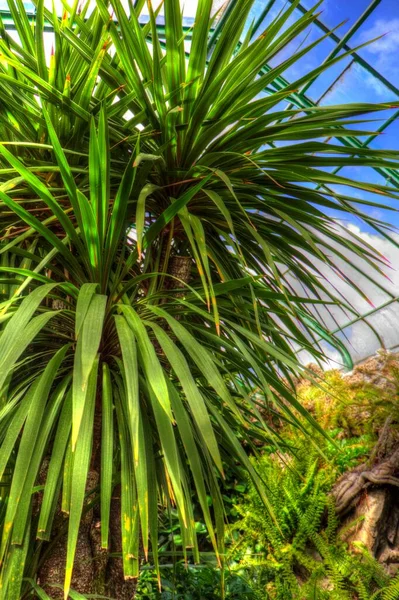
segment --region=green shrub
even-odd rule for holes
[[[247,580],[238,573],[228,570],[224,572],[210,565],[191,565],[185,566],[181,561],[173,566],[169,566],[161,568],[161,576],[162,592],[159,591],[156,572],[152,569],[142,570],[139,580],[135,600],[219,600],[223,599],[228,600],[258,600],[256,593],[252,590]]]
[[[240,531],[239,541],[230,548],[230,556],[246,570],[248,579],[252,579],[254,592],[269,600],[307,600],[315,598],[319,600],[370,600],[376,592],[388,592],[389,578],[378,563],[360,546],[356,554],[349,551],[346,543],[340,539],[333,501],[328,492],[340,472],[353,465],[368,452],[369,438],[365,435],[363,439],[340,441],[340,452],[331,444],[325,444],[325,459],[312,447],[309,439],[297,440],[295,454],[279,457],[273,454],[266,454],[256,463],[274,507],[276,522],[266,510],[254,488],[250,484],[249,492],[236,507],[241,517],[234,528]]]
[[[379,359],[371,359],[363,365],[357,366],[351,377],[346,377],[338,370],[328,371],[322,374],[322,380],[317,379],[321,376],[321,371],[315,374],[316,381],[311,382],[308,378],[301,380],[297,387],[298,398],[303,406],[314,415],[317,421],[327,430],[341,429],[343,435],[347,437],[360,436],[366,434],[374,434],[380,429],[388,415],[394,415],[395,421],[399,421],[399,371],[396,354],[381,354]],[[380,385],[376,386],[369,380],[380,379]]]

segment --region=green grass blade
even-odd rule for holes
[[[138,347],[139,353],[146,375],[148,383],[154,394],[161,409],[170,421],[173,422],[173,418],[170,406],[170,402],[168,394],[168,390],[165,378],[165,374],[161,366],[152,343],[149,337],[144,324],[138,315],[131,306],[121,305],[121,309],[130,327],[134,332]]]
[[[164,331],[157,324],[153,323],[151,325],[160,344],[171,366],[175,372],[181,384],[192,414],[201,435],[219,471],[223,474],[223,468],[218,446],[206,406],[203,398],[193,377],[189,366],[183,354],[176,345]]]
[[[113,400],[111,376],[108,365],[103,362],[102,379],[102,424],[101,447],[101,547],[107,549],[108,547],[109,525],[110,517],[110,511],[112,492],[112,485],[114,446],[113,419]]]
[[[74,451],[78,436],[84,411],[88,389],[88,380],[93,368],[100,344],[103,327],[107,297],[103,295],[94,294],[86,313],[77,342],[75,354],[73,373],[73,398],[72,441],[72,450]]]
[[[70,391],[66,397],[59,420],[56,434],[49,464],[40,512],[39,522],[37,528],[37,538],[50,541],[52,521],[57,507],[58,497],[61,481],[61,471],[65,458],[71,431],[72,417],[72,396]]]
[[[11,534],[21,497],[22,492],[31,462],[32,450],[35,446],[45,411],[49,392],[68,347],[65,346],[55,354],[48,364],[39,380],[31,399],[19,448],[8,501],[1,544],[0,554],[0,558],[4,557],[8,541]]]
[[[93,361],[92,368],[87,383],[87,392],[85,396],[85,401],[83,413],[81,421],[82,425],[78,433],[75,448],[72,454],[73,465],[72,470],[71,495],[68,534],[66,569],[65,573],[64,594],[65,600],[67,600],[71,582],[74,559],[80,523],[83,507],[92,446],[93,430],[93,424],[97,385],[98,357]]]

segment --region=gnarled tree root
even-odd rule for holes
[[[385,424],[373,453],[368,463],[361,464],[352,470],[347,472],[338,480],[333,489],[332,493],[335,500],[336,510],[337,514],[342,517],[355,507],[364,491],[371,486],[390,486],[399,487],[399,440],[397,435],[391,428],[391,419],[388,419]]]
[[[337,482],[332,491],[336,507],[336,511],[342,522],[341,536],[348,542],[352,549],[356,549],[356,542],[361,543],[384,566],[388,573],[395,574],[399,568],[399,435],[392,426],[392,422],[389,418],[385,424],[375,448],[369,461],[344,474]]]

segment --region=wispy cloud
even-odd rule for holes
[[[368,55],[371,64],[380,72],[394,82],[399,79],[399,65],[398,61],[399,39],[399,18],[391,19],[378,19],[368,28],[363,30],[356,41],[362,43],[377,39],[362,49],[362,53]],[[373,90],[381,98],[387,95],[387,89],[375,76],[366,74],[365,79],[365,84]]]
[[[383,58],[388,54],[396,53],[399,48],[399,19],[378,19],[372,26],[361,33],[359,41],[363,43],[378,37],[380,38],[366,47],[368,52],[375,54],[381,54]]]

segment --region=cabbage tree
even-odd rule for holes
[[[179,517],[185,556],[199,560],[191,494],[195,492],[217,559],[223,560],[224,511],[221,491],[225,469],[245,467],[271,513],[268,495],[246,454],[253,442],[282,444],[271,424],[275,413],[304,428],[318,427],[297,402],[291,381],[300,368],[297,349],[304,348],[320,359],[319,335],[339,346],[324,329],[316,308],[344,303],[323,278],[338,256],[345,262],[361,257],[370,279],[378,275],[385,260],[361,239],[339,227],[330,210],[357,216],[385,233],[384,225],[363,213],[359,189],[397,198],[396,187],[355,182],[333,172],[335,167],[354,166],[384,170],[398,167],[398,152],[375,150],[350,143],[354,136],[368,134],[367,115],[392,107],[388,104],[317,106],[305,100],[300,90],[343,56],[332,58],[288,85],[282,74],[326,37],[308,43],[304,34],[317,17],[319,4],[291,23],[296,1],[262,31],[244,28],[253,0],[236,0],[215,40],[211,0],[199,0],[194,26],[184,30],[179,0],[164,0],[165,27],[157,27],[157,15],[149,5],[150,20],[139,20],[145,1],[123,4],[118,0],[66,4],[61,18],[37,0],[33,25],[20,0],[7,0],[18,36],[0,26],[0,352],[1,598],[15,600],[33,591],[40,597],[67,597],[71,587],[83,593],[95,591],[93,580],[102,578],[104,591],[121,599],[138,576],[142,559],[158,565],[158,512],[172,509]],[[118,554],[120,582],[108,581],[106,566]],[[51,53],[46,38],[49,28],[54,32]],[[354,189],[353,194],[336,191],[341,184]],[[264,404],[248,392],[262,390]]]

